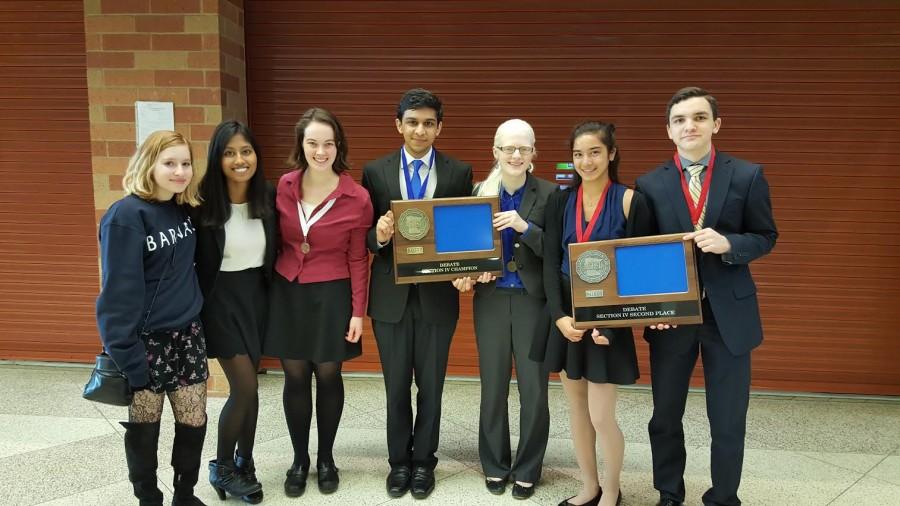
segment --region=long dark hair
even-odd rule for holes
[[[267,190],[263,167],[262,156],[255,138],[248,126],[236,120],[228,120],[219,124],[213,132],[208,151],[206,175],[200,186],[200,193],[204,201],[199,209],[200,225],[210,227],[222,227],[231,216],[231,203],[227,188],[227,183],[222,168],[222,159],[228,144],[235,135],[242,135],[249,143],[256,155],[257,161],[256,171],[249,181],[248,193],[249,213],[251,218],[260,219],[269,217],[272,211],[267,203]]]
[[[569,143],[570,153],[574,148],[574,143],[577,138],[586,134],[592,134],[597,136],[605,146],[609,152],[615,151],[614,159],[609,162],[608,169],[608,175],[610,180],[615,183],[619,183],[618,174],[618,167],[620,160],[620,154],[616,144],[615,133],[616,128],[614,124],[593,120],[581,123],[574,128],[570,136]],[[580,175],[575,171],[571,188],[576,189],[581,185],[582,181]]]
[[[322,123],[331,127],[334,133],[334,138],[337,153],[331,169],[337,174],[349,169],[348,156],[348,146],[342,125],[336,116],[324,108],[314,107],[306,110],[295,126],[294,140],[294,146],[287,162],[292,168],[304,170],[308,168],[308,162],[305,157],[303,144],[304,140],[305,130],[312,122]]]

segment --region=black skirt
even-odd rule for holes
[[[268,297],[263,268],[252,268],[240,271],[221,271],[217,274],[215,285],[204,304],[201,315],[206,337],[208,358],[232,358],[237,355],[246,354],[256,363],[260,360],[267,313]]]
[[[268,324],[264,348],[264,355],[283,359],[306,360],[317,363],[344,361],[360,356],[362,352],[361,341],[352,344],[345,339],[352,313],[351,284],[349,279],[312,283],[290,282],[276,272],[271,293]]]
[[[580,342],[571,342],[563,336],[554,322],[550,322],[550,332],[547,340],[544,361],[550,371],[559,372],[563,370],[570,379],[585,379],[594,383],[609,383],[621,385],[633,384],[640,376],[633,333],[630,327],[601,330],[610,341],[610,345],[598,345],[593,342],[589,329]],[[564,308],[571,308],[571,290],[568,278],[561,276],[561,285]]]

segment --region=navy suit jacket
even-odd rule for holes
[[[760,166],[717,151],[711,179],[704,226],[715,230],[726,237],[731,245],[731,252],[725,255],[697,252],[700,278],[720,333],[727,348],[735,356],[747,353],[761,343],[763,335],[755,285],[749,267],[750,262],[770,252],[774,246],[778,235],[773,217],[768,184]],[[692,232],[693,228],[681,184],[683,174],[671,159],[662,165],[637,179],[635,189],[644,195],[651,229],[642,231],[644,235]],[[680,326],[675,329],[660,331],[645,329],[645,336],[649,341],[691,332],[691,326]]]
[[[402,200],[400,181],[400,156],[399,148],[392,153],[380,159],[367,163],[363,170],[362,184],[369,192],[374,211],[373,226],[368,231],[367,246],[374,254],[371,266],[368,313],[373,320],[396,323],[401,320],[406,307],[410,284],[395,284],[393,270],[393,246],[391,242],[379,248],[376,236],[376,227],[379,218],[389,210],[391,200]],[[457,323],[459,312],[459,291],[448,281],[417,284],[423,321],[435,324],[448,325]],[[434,198],[471,196],[473,175],[471,165],[461,162],[436,150],[434,172],[437,179]]]

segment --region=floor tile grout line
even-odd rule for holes
[[[839,469],[855,473],[860,473],[863,477],[873,470],[890,455],[886,455],[879,461],[867,470],[865,471],[861,471],[836,464],[817,457],[816,455],[823,453],[851,453],[853,452],[815,452],[804,450],[768,450],[771,451],[788,451],[830,466]],[[861,455],[881,456],[877,454],[854,453],[852,454]]]
[[[842,496],[847,493],[847,492],[858,484],[866,475],[861,475],[851,484],[842,491],[828,503],[824,506],[830,506]]]
[[[894,455],[890,454],[886,455],[867,471],[860,479],[867,477],[883,482],[888,483],[894,485],[900,486],[900,484],[881,479],[870,474],[872,471],[883,463],[889,458]]]

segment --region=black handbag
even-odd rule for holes
[[[104,352],[96,355],[95,366],[83,391],[82,398],[92,401],[119,406],[129,406],[134,398],[126,375],[120,371],[110,356]]]
[[[82,397],[91,401],[118,406],[130,406],[133,399],[133,393],[126,375],[120,370],[112,359],[104,350],[100,354],[96,355],[94,368],[91,373],[90,377],[83,390]],[[166,263],[143,322],[139,336],[143,335],[162,282],[168,269],[169,263]],[[175,250],[173,245],[172,262],[174,262]]]

